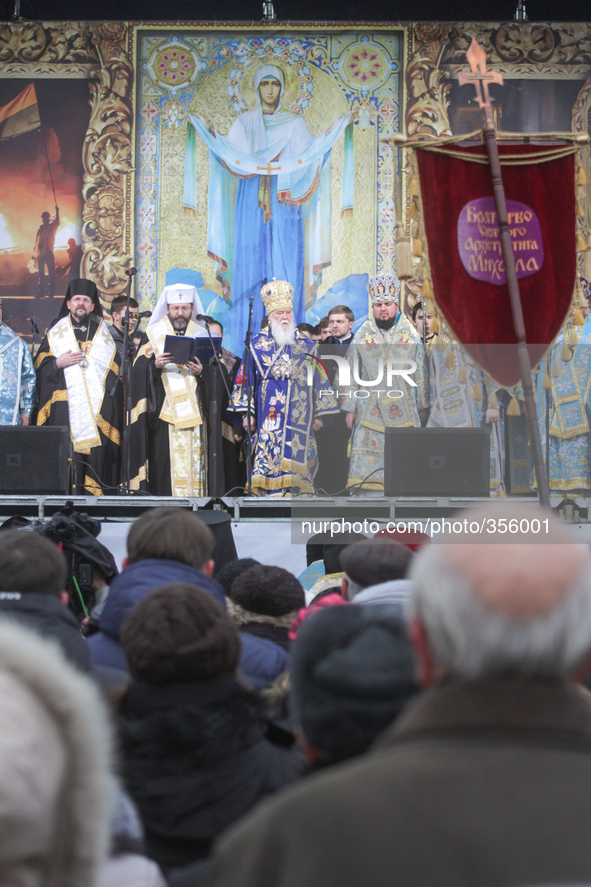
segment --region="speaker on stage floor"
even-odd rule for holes
[[[485,497],[490,496],[490,428],[398,428],[388,427],[385,434],[384,480],[386,496]]]
[[[68,494],[70,490],[68,462],[70,441],[70,435],[68,427],[0,426],[0,492],[6,495],[27,494]]]

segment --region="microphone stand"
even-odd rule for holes
[[[212,487],[216,486],[218,475],[218,446],[217,435],[218,423],[221,431],[221,418],[218,400],[218,386],[213,382],[211,403],[212,411],[212,463],[212,474],[213,480]],[[229,400],[231,396],[230,390],[222,368],[221,361],[216,352],[214,342],[210,330],[209,321],[203,320],[214,353],[211,359],[210,364],[217,366]],[[208,491],[210,495],[214,496],[223,495],[225,491],[224,489],[218,492],[216,488]]]
[[[247,448],[247,494],[252,497],[252,473],[253,469],[252,452],[251,425],[251,417],[253,414],[252,398],[253,396],[251,374],[252,363],[251,348],[251,329],[255,292],[253,291],[249,300],[249,310],[248,323],[245,341],[245,347],[246,351],[245,360],[245,370],[247,373],[247,436],[246,440]]]
[[[39,331],[36,324],[34,317],[28,319],[31,324],[32,340],[32,357],[34,361],[35,355],[36,335]]]
[[[130,440],[130,425],[132,405],[131,376],[131,363],[129,351],[129,314],[132,278],[137,272],[136,267],[126,269],[125,273],[128,277],[127,291],[126,295],[127,299],[124,326],[124,333],[122,351],[122,357],[118,375],[111,390],[111,397],[114,396],[119,380],[123,382],[124,398],[123,430],[122,443],[123,478],[119,486],[119,493],[125,495],[131,495],[130,481],[131,465]]]

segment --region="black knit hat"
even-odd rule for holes
[[[236,578],[247,570],[255,566],[260,565],[258,561],[252,558],[242,558],[230,562],[223,567],[216,575],[216,579],[220,584],[224,590],[226,596],[230,596],[230,591],[233,583]]]
[[[406,703],[418,690],[414,677],[414,662],[405,626],[392,607],[379,605],[367,607],[353,605],[327,608],[316,613],[302,626],[292,649],[291,665],[292,701],[294,722],[302,731],[305,737],[328,761],[337,762],[365,752],[373,741],[395,718]]]
[[[232,584],[229,596],[232,601],[249,612],[272,616],[281,616],[296,611],[305,606],[305,594],[301,583],[288,571],[279,567],[268,566],[259,564],[240,574]]]
[[[354,543],[340,553],[340,562],[341,568],[351,580],[363,588],[389,581],[405,578],[415,555],[411,550],[401,543],[385,538]]]
[[[233,676],[237,669],[240,653],[240,640],[236,629],[223,609],[208,592],[183,582],[160,587],[147,595],[134,607],[123,624],[121,641],[132,677],[136,680],[155,685],[164,685],[182,682]]]

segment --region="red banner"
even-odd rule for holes
[[[417,149],[417,154],[427,246],[435,299],[454,334],[484,369],[503,385],[515,385],[519,379],[516,350],[507,346],[516,343],[508,290],[505,279],[489,166],[452,157],[442,153]],[[549,148],[530,145],[499,145],[499,154],[523,155],[526,166],[503,166],[503,178],[527,339],[532,366],[539,361],[559,331],[571,303],[577,270],[576,253],[576,210],[573,154],[546,162],[527,161],[527,156]],[[459,148],[454,145],[454,152],[487,156],[486,147]]]

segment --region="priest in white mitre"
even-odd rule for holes
[[[204,310],[195,286],[180,283],[165,287],[153,313],[135,359],[132,378],[133,404],[131,419],[131,489],[144,489],[153,495],[199,497],[206,494],[206,440],[202,385],[203,368],[197,357],[183,365],[176,365],[171,354],[165,351],[166,335],[195,337],[206,334],[205,327],[194,318]]]

